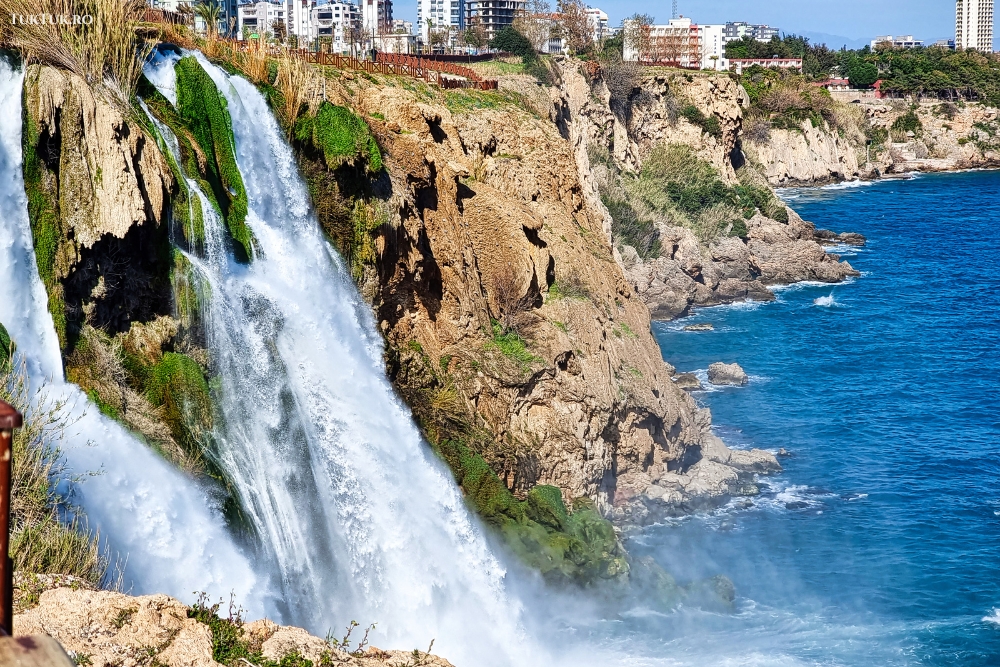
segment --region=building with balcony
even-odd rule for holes
[[[690,69],[702,69],[702,50],[698,25],[682,16],[660,25],[641,25],[627,20],[624,25],[626,36],[623,51],[623,60]]]
[[[924,46],[923,40],[917,40],[911,35],[897,36],[887,35],[885,36],[877,36],[870,44],[871,49],[882,48],[915,48]]]
[[[361,8],[363,29],[366,35],[370,37],[374,34],[379,35],[393,33],[392,0],[360,0],[361,4]]]
[[[314,4],[310,11],[310,19],[308,33],[302,36],[312,45],[318,42],[328,43],[331,53],[350,54],[359,50],[363,39],[361,11],[357,5],[343,2],[327,2],[322,4]]]
[[[955,39],[956,47],[962,49],[972,49],[988,53],[993,52],[993,18],[994,0],[956,0],[956,30]]]
[[[287,8],[285,4],[276,0],[260,0],[257,2],[244,4],[237,7],[237,35],[239,39],[272,37],[275,24],[280,21],[287,31],[286,12]]]
[[[593,41],[598,44],[601,40],[610,36],[608,23],[609,19],[608,15],[602,10],[598,8],[593,8],[588,6],[585,11],[593,31]]]
[[[751,24],[744,22],[729,22],[725,24],[724,36],[726,42],[739,40],[744,38],[749,37],[759,42],[769,42],[774,38],[780,38],[780,31],[778,28],[769,26],[765,24]]]
[[[466,0],[465,21],[470,22],[474,19],[482,26],[488,39],[492,39],[503,28],[513,24],[515,18],[525,12],[526,6],[525,0]]]

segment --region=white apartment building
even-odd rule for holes
[[[391,32],[394,34],[400,34],[411,35],[413,32],[413,22],[400,19],[394,19],[392,22],[392,28]]]
[[[607,14],[599,8],[593,8],[588,6],[585,11],[593,31],[593,39],[595,43],[599,43],[603,39],[610,36],[608,23],[609,19]]]
[[[744,22],[728,22],[725,26],[725,41],[734,41],[742,39],[746,37],[751,37],[755,40],[761,42],[768,42],[775,37],[780,37],[780,29],[764,24],[751,24]]]
[[[668,24],[654,25],[643,27],[636,26],[630,21],[625,22],[626,39],[623,48],[623,59],[672,66],[689,69],[700,69],[702,65],[701,48],[699,26],[686,17],[681,16],[670,20]]]
[[[457,37],[457,32],[465,27],[465,0],[418,0],[417,9],[417,21],[419,28],[419,34],[424,44],[430,44],[429,35],[431,30],[448,32],[449,42],[453,42]]]
[[[274,23],[279,20],[287,27],[286,4],[273,0],[259,0],[258,2],[245,4],[238,6],[237,34],[239,39],[244,39],[249,36],[256,35],[261,37],[271,36]]]
[[[393,33],[393,27],[392,4],[391,0],[360,0],[361,4],[362,23],[364,32],[370,39],[372,35],[379,35],[385,33]]]
[[[709,25],[697,25],[698,29],[701,59],[701,69],[707,70],[726,71],[730,68],[725,53],[726,38],[725,34],[726,24],[711,24]]]
[[[360,34],[361,20],[361,13],[357,5],[343,2],[329,2],[312,7],[311,11],[309,31],[305,37],[311,42],[318,39],[330,39],[332,53],[350,54],[352,45],[352,27],[357,29]]]
[[[885,36],[878,36],[870,42],[870,46],[873,50],[878,46],[887,46],[897,48],[913,48],[925,46],[923,40],[917,40],[911,35],[895,36],[887,35]]]
[[[963,49],[973,49],[988,53],[993,51],[993,16],[994,0],[956,0],[956,34],[955,38],[956,48]]]

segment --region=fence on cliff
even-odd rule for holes
[[[423,80],[428,83],[434,83],[444,89],[469,88],[483,90],[497,90],[498,84],[497,80],[485,79],[471,68],[434,58],[401,54],[377,52],[374,60],[305,49],[289,49],[267,45],[266,49],[276,56],[286,54],[299,58],[308,63],[377,74],[405,76]],[[146,22],[176,25],[188,25],[185,16],[176,12],[146,9]],[[257,42],[223,39],[232,50],[246,51],[262,48]]]

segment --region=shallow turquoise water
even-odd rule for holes
[[[707,515],[651,528],[633,540],[632,549],[652,555],[681,579],[725,573],[734,580],[739,594],[737,614],[730,617],[693,613],[667,617],[635,611],[629,625],[631,638],[645,637],[635,655],[698,664],[935,665],[1000,665],[1000,611],[1000,564],[1000,201],[1000,172],[975,172],[882,182],[866,186],[784,191],[783,195],[804,218],[828,229],[865,233],[869,245],[843,254],[864,276],[843,285],[801,285],[782,289],[776,303],[735,305],[699,311],[685,320],[653,325],[666,359],[683,371],[705,369],[713,361],[739,362],[753,378],[748,386],[694,394],[699,402],[711,407],[718,433],[732,446],[788,449],[784,473],[768,480],[770,487],[748,510],[731,506]],[[685,323],[713,322],[713,333],[681,332]],[[816,305],[813,300],[833,295],[831,305]]]

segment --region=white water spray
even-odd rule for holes
[[[233,543],[218,512],[211,510],[205,492],[109,419],[102,417],[75,385],[64,383],[58,341],[47,307],[47,296],[36,269],[22,173],[21,119],[22,72],[12,69],[6,60],[0,59],[0,174],[0,318],[24,357],[32,388],[41,388],[49,401],[67,402],[63,414],[73,425],[60,445],[70,473],[84,477],[74,487],[74,500],[84,508],[91,528],[99,530],[111,549],[127,561],[124,584],[136,593],[167,593],[190,601],[193,591],[204,591],[218,597],[233,591],[240,599],[257,600],[255,577],[247,561]],[[251,612],[262,613],[262,607],[253,604]]]
[[[257,536],[262,562],[270,566],[282,595],[275,602],[285,621],[305,626],[320,634],[343,627],[350,619],[378,623],[377,641],[393,647],[424,648],[433,638],[435,650],[464,666],[527,664],[518,603],[505,591],[505,572],[465,507],[449,472],[429,450],[384,375],[381,343],[370,314],[339,259],[321,234],[293,156],[263,96],[243,78],[231,77],[196,54],[226,99],[233,124],[237,160],[249,198],[248,221],[261,250],[248,267],[235,263],[225,246],[223,222],[204,198],[206,238],[204,256],[189,258],[209,287],[210,299],[202,306],[210,351],[220,377],[223,425],[217,434],[217,460],[229,474]],[[173,58],[159,58],[146,66],[150,80],[169,91]]]

